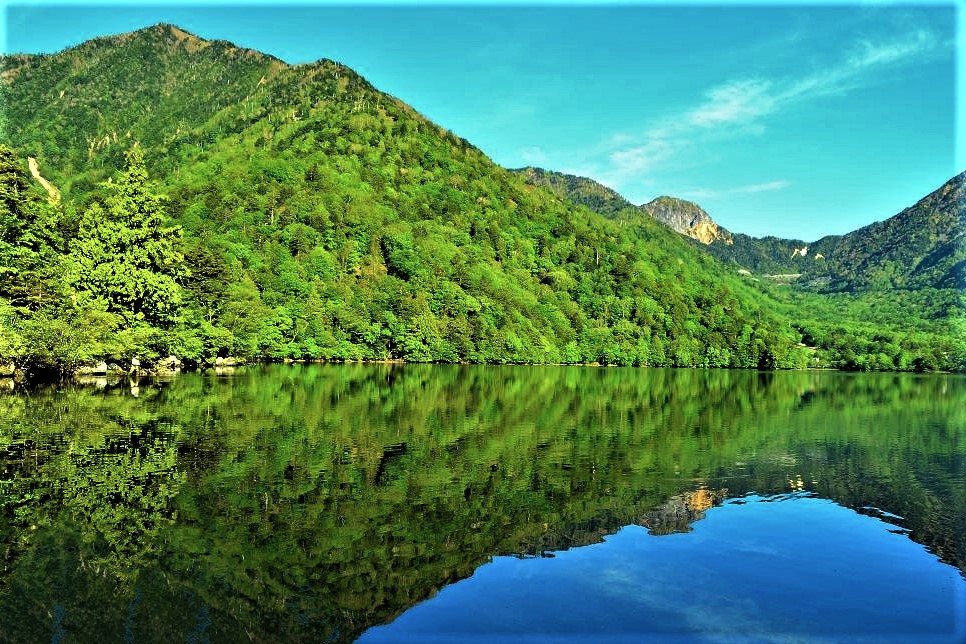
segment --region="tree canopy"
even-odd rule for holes
[[[103,305],[106,310],[123,315],[128,321],[143,320],[162,327],[170,327],[176,318],[182,301],[180,282],[187,275],[181,247],[181,228],[170,224],[164,210],[164,199],[151,191],[142,152],[136,148],[126,154],[127,166],[117,180],[106,184],[107,197],[89,204],[80,220],[77,235],[70,243],[67,281],[80,297],[90,300],[93,305]]]

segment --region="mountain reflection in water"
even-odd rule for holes
[[[907,590],[959,568],[945,587],[949,610],[922,633],[915,619],[904,623],[911,635],[945,636],[962,599],[966,566],[966,379],[952,376],[421,365],[253,366],[226,378],[188,374],[166,382],[119,383],[98,388],[71,387],[0,395],[0,543],[5,561],[0,577],[0,641],[72,640],[353,641],[373,626],[396,621],[365,636],[404,638],[407,621],[423,619],[422,634],[446,637],[446,628],[419,617],[451,593],[472,592],[481,605],[498,601],[496,581],[482,594],[473,590],[486,575],[516,575],[531,562],[603,557],[626,539],[649,544],[644,567],[615,566],[641,584],[645,568],[673,570],[669,547],[691,548],[692,559],[734,566],[734,579],[754,578],[764,591],[790,580],[799,598],[834,594],[843,612],[891,617],[886,604],[870,603],[835,579],[875,579],[877,593],[891,574],[908,574]],[[749,602],[751,613],[725,611],[703,631],[676,612],[653,606],[651,628],[633,615],[639,603],[616,602],[619,612],[590,614],[585,592],[554,577],[553,614],[566,617],[569,604],[580,603],[589,622],[614,626],[598,635],[613,639],[636,633],[796,633],[811,604],[779,622],[758,619],[767,604],[749,584],[702,587],[695,571],[681,578],[662,577],[666,598],[692,603],[723,591],[730,602]],[[760,551],[793,539],[810,556],[851,542],[855,561],[886,563],[835,577],[816,559],[796,577],[772,558],[742,559],[748,540],[715,538],[724,525],[748,526],[749,507],[761,526],[773,522],[770,540],[753,542]],[[566,633],[565,627],[544,620],[535,632]],[[490,628],[513,640],[512,620]],[[913,597],[906,613],[933,615]]]

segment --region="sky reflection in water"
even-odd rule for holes
[[[416,606],[386,626],[372,628],[360,642],[505,641],[531,642],[676,640],[857,641],[961,642],[966,636],[966,589],[958,569],[943,563],[895,526],[807,494],[767,497],[750,495],[709,510],[705,520],[694,523],[691,533],[653,536],[643,526],[629,525],[597,544],[533,558],[497,557],[466,579],[443,589],[437,596]]]

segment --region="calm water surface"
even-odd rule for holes
[[[416,365],[258,366],[226,376],[187,374],[168,381],[115,382],[0,394],[0,641],[29,642],[303,642],[840,641],[966,642],[966,378],[952,376]]]

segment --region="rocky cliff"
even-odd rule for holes
[[[733,244],[733,239],[731,233],[717,225],[707,213],[697,204],[677,198],[666,196],[661,196],[639,207],[654,218],[680,233],[697,240],[706,245],[716,241],[721,241],[726,244]]]

